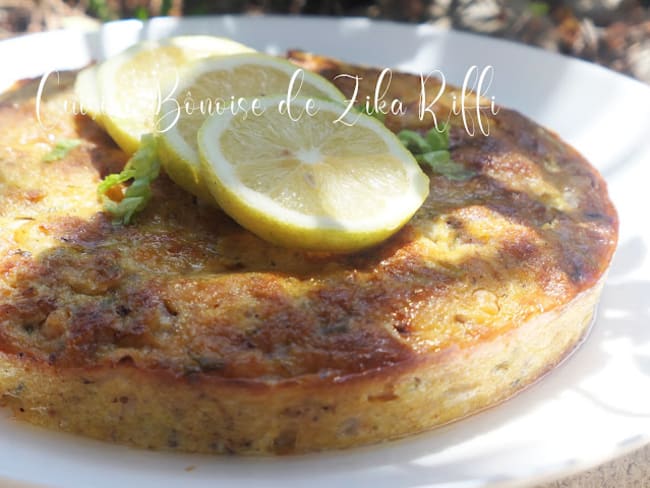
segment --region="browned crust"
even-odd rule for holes
[[[600,290],[600,285],[579,296],[560,310],[544,314],[490,342],[483,342],[467,350],[446,351],[415,358],[406,363],[338,378],[323,379],[311,377],[277,383],[242,381],[199,375],[181,378],[124,364],[113,368],[57,369],[40,362],[3,354],[0,359],[4,373],[0,379],[5,403],[12,407],[17,417],[41,425],[148,448],[167,448],[203,452],[259,454],[272,453],[281,454],[347,447],[398,438],[458,419],[504,400],[548,371],[571,351],[587,331]]]
[[[404,229],[379,247],[351,255],[328,255],[276,248],[252,236],[214,208],[203,206],[163,176],[156,182],[154,200],[133,227],[114,227],[95,201],[94,190],[99,178],[122,167],[126,158],[97,126],[85,118],[60,116],[58,101],[70,93],[65,85],[44,108],[54,137],[81,137],[85,142],[62,160],[46,166],[39,160],[52,142],[34,121],[34,102],[21,91],[18,102],[0,102],[0,220],[0,341],[3,399],[20,418],[42,425],[140,446],[206,452],[283,453],[346,447],[404,436],[468,415],[505,399],[543,374],[573,349],[586,330],[616,243],[618,221],[601,176],[575,150],[519,114],[504,109],[490,120],[491,137],[470,137],[452,117],[452,156],[477,175],[461,183],[431,173],[431,196]],[[361,97],[372,90],[378,71],[294,51],[291,59],[332,78],[338,72],[364,75]],[[410,75],[394,76],[393,95],[407,97],[415,81]],[[389,128],[428,128],[411,116],[386,120]]]

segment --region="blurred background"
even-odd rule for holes
[[[650,0],[511,0],[304,0],[224,0],[218,1],[196,0],[0,0],[0,39],[20,34],[60,28],[91,28],[100,22],[128,18],[145,19],[156,16],[184,16],[214,14],[268,14],[357,16],[417,23],[424,22],[518,41],[592,61],[650,83]]]

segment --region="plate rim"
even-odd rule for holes
[[[550,52],[540,48],[526,45],[503,39],[489,37],[478,34],[445,29],[429,24],[409,24],[386,20],[377,20],[364,17],[350,17],[338,18],[314,16],[304,16],[274,15],[262,16],[234,15],[225,15],[203,16],[191,18],[162,17],[143,22],[133,19],[113,21],[102,25],[98,31],[91,31],[91,35],[105,32],[105,30],[128,24],[139,25],[140,31],[148,24],[172,21],[175,29],[184,24],[191,25],[193,21],[204,21],[231,18],[237,21],[253,19],[257,21],[272,20],[284,20],[339,24],[340,22],[361,20],[370,24],[379,24],[402,28],[407,27],[421,28],[444,35],[459,35],[508,47],[525,50],[532,50],[544,56],[559,59],[563,62],[577,63],[591,70],[597,70],[624,82],[637,84],[650,92],[650,86],[640,81],[602,66],[589,62],[558,53]],[[502,485],[498,484],[489,486],[510,486],[514,483],[527,485],[566,476],[571,474],[605,462],[610,459],[622,455],[650,442],[650,433],[646,434],[633,442],[613,447],[611,454],[603,454],[600,459],[568,466],[562,475],[556,470],[551,473],[541,474],[535,479],[518,480],[513,482],[508,481]],[[47,32],[30,34],[0,41],[0,55],[4,49],[10,49],[15,42],[19,48],[22,43],[44,42],[50,39],[52,35],[77,35],[85,36],[89,33],[78,31],[59,30]],[[26,484],[25,486],[44,486]]]

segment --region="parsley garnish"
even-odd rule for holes
[[[62,139],[57,142],[52,150],[44,156],[43,155],[42,161],[47,163],[57,161],[65,158],[68,153],[73,149],[79,146],[83,142],[79,139]]]
[[[414,156],[418,163],[429,166],[434,172],[453,180],[465,180],[475,175],[475,172],[467,169],[461,164],[452,160],[450,156],[449,147],[449,125],[445,123],[439,131],[436,127],[431,128],[424,136],[415,131],[409,130],[403,130],[398,134],[398,138]]]
[[[142,136],[140,147],[133,155],[119,174],[111,174],[104,178],[98,187],[98,195],[102,202],[105,210],[114,216],[114,223],[129,224],[135,213],[141,211],[146,206],[152,195],[150,183],[158,177],[160,166],[158,158],[156,141],[151,133]],[[127,182],[132,180],[130,185],[123,189],[121,200],[117,201],[109,197],[108,192],[114,187]]]

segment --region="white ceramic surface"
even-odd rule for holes
[[[135,450],[39,429],[0,417],[0,476],[17,481],[72,488],[130,486],[143,488],[236,486],[241,487],[404,487],[439,486],[462,487],[528,485],[535,481],[584,468],[650,440],[650,228],[648,224],[650,204],[650,87],[591,64],[505,42],[427,27],[352,19],[335,20],[273,17],[220,17],[189,19],[158,19],[144,25],[133,20],[105,25],[99,33],[55,32],[17,38],[0,43],[0,90],[20,78],[39,75],[51,69],[74,68],[116,52],[138,40],[187,33],[207,33],[226,36],[267,52],[280,53],[289,48],[301,48],[355,62],[399,68],[419,73],[439,68],[450,82],[460,84],[468,67],[493,65],[495,77],[488,92],[502,105],[514,108],[553,129],[582,152],[604,174],[621,218],[620,245],[604,290],[599,315],[590,337],[576,354],[540,382],[503,405],[438,430],[403,441],[343,452],[274,459],[250,459],[180,455]]]

